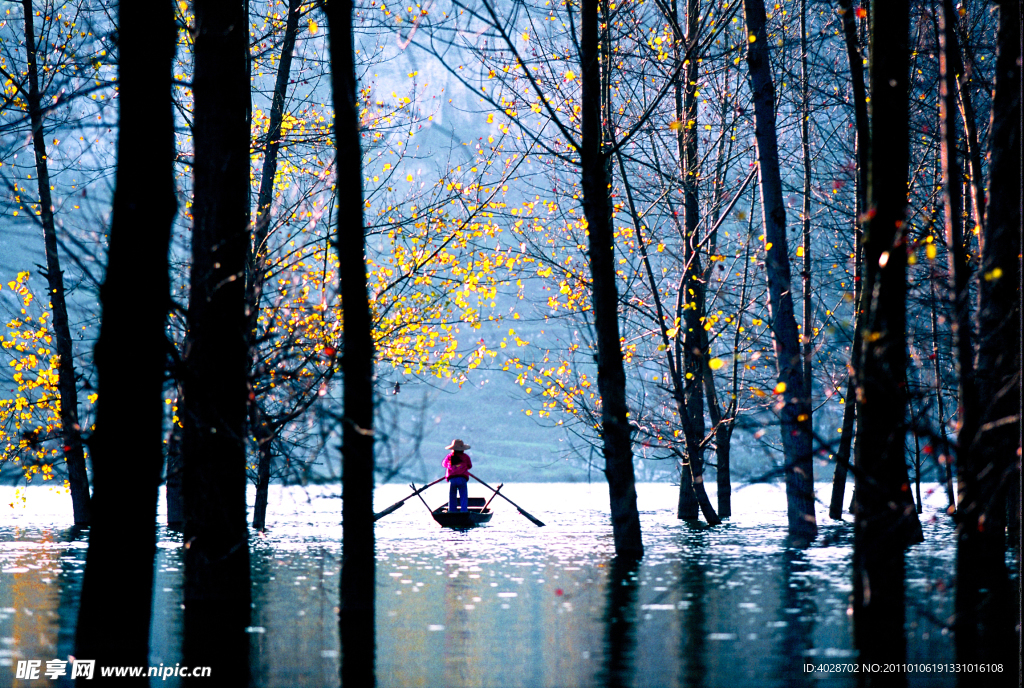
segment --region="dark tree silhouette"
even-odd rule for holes
[[[631,436],[626,399],[626,382],[618,319],[618,302],[609,188],[611,158],[603,148],[601,55],[599,45],[600,0],[581,0],[581,38],[579,47],[582,78],[580,152],[584,215],[588,224],[594,322],[597,344],[598,385],[601,397],[601,423],[606,476],[609,486],[615,553],[625,556],[642,556],[643,548],[636,497]]]
[[[974,351],[970,301],[970,268],[962,212],[963,202],[961,194],[962,174],[957,153],[956,100],[958,81],[954,66],[959,62],[958,57],[951,57],[951,53],[958,53],[955,26],[955,11],[950,1],[944,0],[942,10],[938,13],[940,78],[939,85],[940,160],[946,245],[949,259],[949,297],[952,303],[952,328],[955,368],[957,375],[959,400],[957,438],[957,456],[963,458],[970,456],[978,425],[977,419],[979,402],[974,372]]]
[[[701,511],[711,526],[722,522],[710,502],[704,484],[705,409],[703,395],[708,392],[708,410],[713,424],[718,425],[721,419],[711,371],[708,367],[709,341],[704,327],[707,295],[707,271],[702,266],[700,255],[698,182],[700,173],[697,130],[697,89],[699,60],[695,49],[700,38],[699,1],[685,0],[685,37],[677,34],[675,59],[683,63],[674,84],[676,121],[680,123],[676,136],[676,148],[680,163],[681,191],[683,196],[682,249],[682,274],[678,285],[674,316],[682,325],[674,344],[677,365],[673,375],[674,391],[685,443],[685,462],[681,471],[677,515],[679,519],[694,520]],[[672,3],[672,21],[679,32],[678,5]],[[679,53],[682,46],[687,46],[685,59]]]
[[[977,383],[979,408],[977,434],[965,455],[958,454],[959,486],[956,627],[957,654],[961,662],[1004,662],[1006,685],[1013,685],[1018,678],[1019,646],[1019,600],[1012,602],[1020,588],[1010,585],[1005,563],[1006,497],[1019,491],[1020,451],[1020,316],[1020,288],[1021,216],[1020,207],[1021,89],[1020,2],[1000,2],[989,161],[990,199],[985,226],[979,287]],[[1010,510],[1010,519],[1016,518],[1019,538],[1019,495]]]
[[[766,254],[765,263],[767,273],[772,335],[778,369],[778,384],[776,391],[782,404],[780,415],[782,440],[784,448],[789,530],[790,536],[800,541],[811,541],[817,534],[814,510],[811,417],[810,395],[804,386],[802,358],[795,318],[787,243],[785,208],[783,200],[775,119],[775,90],[770,70],[764,0],[744,0],[744,12],[748,34],[747,53],[754,106],[755,134],[758,160]]]
[[[185,521],[185,657],[189,664],[223,667],[217,676],[232,676],[244,684],[248,638],[245,633],[250,608],[248,536],[246,517],[245,429],[247,386],[247,321],[245,315],[244,275],[249,225],[249,92],[247,19],[245,2],[198,0],[194,5],[196,17],[193,126],[195,150],[191,287],[187,317],[188,329],[183,360],[183,443]]]
[[[104,665],[147,665],[156,533],[157,493],[162,465],[163,387],[167,346],[165,325],[169,304],[168,250],[176,207],[173,171],[174,155],[174,121],[171,100],[172,67],[176,38],[173,2],[165,0],[154,4],[122,3],[118,7],[119,121],[116,179],[106,276],[100,291],[102,318],[95,356],[99,395],[96,428],[91,437],[94,489],[89,545],[77,627],[76,654]]]
[[[287,19],[271,106],[269,127],[266,138],[264,158],[257,201],[257,215],[251,244],[246,263],[246,295],[250,388],[253,392],[249,397],[249,418],[250,428],[257,445],[258,461],[256,498],[252,524],[254,529],[265,530],[271,468],[273,455],[272,446],[274,435],[256,396],[252,379],[259,355],[257,349],[257,324],[267,272],[266,268],[268,251],[267,241],[271,222],[271,213],[281,140],[285,101],[290,75],[301,4],[299,0],[289,0]]]
[[[43,228],[48,294],[52,310],[56,349],[59,356],[58,385],[60,400],[61,442],[66,460],[75,521],[76,525],[87,525],[90,520],[90,495],[78,409],[78,395],[75,375],[73,345],[70,332],[64,285],[59,255],[46,145],[44,135],[43,111],[34,22],[35,11],[31,0],[23,0],[28,80],[28,106],[35,160],[40,208],[40,222]]]
[[[359,112],[355,66],[355,48],[352,29],[353,7],[351,0],[327,0],[337,156],[338,218],[337,239],[344,331],[341,366],[343,375],[343,538],[339,624],[342,653],[342,685],[374,686],[375,649],[375,551],[373,517],[374,461],[374,346],[367,288]]]
[[[855,256],[854,275],[860,275],[862,254],[859,222],[866,206],[869,139],[869,128],[864,77],[863,60],[859,46],[854,10],[852,0],[840,0],[845,48],[849,65],[854,107],[854,121],[856,133],[857,171],[857,188],[855,214],[853,230],[855,234]],[[855,436],[856,388],[856,369],[861,345],[863,302],[862,281],[855,277],[854,296],[854,336],[851,348],[851,372],[847,385],[840,443],[835,455],[835,469],[829,511],[830,518],[840,520],[842,516],[848,470]]]
[[[863,661],[903,662],[906,655],[904,592],[904,551],[908,544],[921,541],[921,530],[910,489],[904,453],[906,426],[906,272],[907,258],[905,228],[909,156],[908,121],[908,54],[909,7],[906,0],[872,2],[870,64],[870,117],[873,124],[869,154],[869,183],[864,228],[864,283],[867,305],[857,391],[856,490],[855,536],[853,566],[855,642]]]

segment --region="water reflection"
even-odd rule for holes
[[[635,558],[615,556],[610,563],[607,584],[607,601],[604,614],[605,634],[604,650],[605,660],[597,683],[615,688],[631,684],[630,678],[634,672],[634,657],[636,642],[636,610],[639,582],[640,561]]]
[[[802,549],[787,547],[781,552],[781,584],[780,607],[777,613],[780,624],[784,624],[775,656],[778,663],[774,672],[790,686],[812,685],[814,681],[810,673],[803,671],[802,665],[807,654],[814,646],[813,632],[818,611],[813,595],[814,583],[810,575],[810,566]]]
[[[683,619],[683,630],[680,635],[679,656],[683,684],[699,688],[703,686],[707,671],[705,660],[706,649],[705,640],[707,634],[706,603],[707,590],[706,565],[700,561],[708,542],[703,532],[692,530],[684,531],[688,547],[684,547],[680,561],[680,582],[685,581],[685,587],[682,591],[684,599],[680,600],[679,605]]]
[[[448,564],[445,570],[446,578],[444,589],[444,606],[445,612],[443,628],[444,638],[442,661],[445,681],[450,685],[480,685],[482,681],[478,668],[473,666],[473,658],[481,655],[473,645],[474,634],[470,620],[470,613],[482,599],[474,594],[468,571],[464,571],[455,561]]]
[[[708,530],[677,521],[673,485],[639,485],[638,490],[647,556],[635,567],[616,563],[607,518],[607,489],[599,485],[509,485],[503,489],[549,525],[539,529],[510,509],[498,509],[490,525],[461,534],[439,529],[422,507],[402,509],[377,523],[375,674],[381,688],[417,685],[450,687],[492,685],[514,688],[625,686],[856,686],[855,677],[803,673],[804,662],[855,662],[849,607],[851,587],[849,524],[831,522],[821,514],[822,536],[805,550],[787,548],[784,487],[762,486],[736,491],[731,522]],[[280,490],[273,494],[270,531],[250,539],[253,614],[245,634],[248,659],[235,654],[233,670],[259,688],[327,688],[339,684],[340,660],[338,601],[341,534],[337,490],[318,488],[310,491]],[[13,680],[17,660],[65,658],[70,649],[87,540],[63,527],[65,516],[56,511],[0,521],[0,685],[33,688],[50,683]],[[907,553],[907,662],[951,661],[952,638],[942,625],[952,614],[953,532],[940,488],[925,506],[926,542]],[[171,666],[183,660],[183,545],[181,535],[161,529],[156,560],[150,664]],[[955,686],[956,676],[910,674],[909,686]],[[377,489],[378,506],[386,506],[409,493],[403,487]],[[172,677],[153,685],[176,687],[182,683]]]
[[[79,600],[84,570],[88,530],[74,526],[61,532],[58,541],[66,547],[60,556],[56,574],[59,587],[57,613],[58,632],[55,658],[66,659],[74,653],[76,624],[79,610]],[[76,547],[69,545],[81,545]]]

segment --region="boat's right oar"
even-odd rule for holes
[[[442,477],[418,489],[414,489],[413,493],[378,513],[374,514],[374,522],[392,513],[402,506],[407,500],[417,495],[421,492],[429,487],[442,481],[445,477]]]
[[[500,483],[498,487],[494,491],[491,498],[487,500],[481,512],[486,511],[489,505],[498,494],[503,487],[503,483]]]
[[[507,501],[518,510],[517,511],[536,525],[540,527],[546,526],[544,523],[535,517],[528,513],[505,496],[486,483],[467,471],[470,476],[489,489],[493,492]]]

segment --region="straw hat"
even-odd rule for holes
[[[455,439],[446,449],[450,450],[459,451],[463,451],[467,450],[471,447],[465,444],[461,439]]]

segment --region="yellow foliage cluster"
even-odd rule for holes
[[[19,315],[7,322],[4,331],[0,333],[0,347],[14,388],[7,390],[0,400],[0,471],[7,465],[16,466],[27,482],[36,476],[48,482],[56,477],[54,468],[63,466],[62,454],[52,440],[60,437],[60,399],[57,386],[59,358],[53,349],[53,336],[49,321],[49,312],[40,307],[29,286],[30,272],[19,273],[7,286],[14,294],[21,306]],[[66,480],[62,486],[66,490]]]

